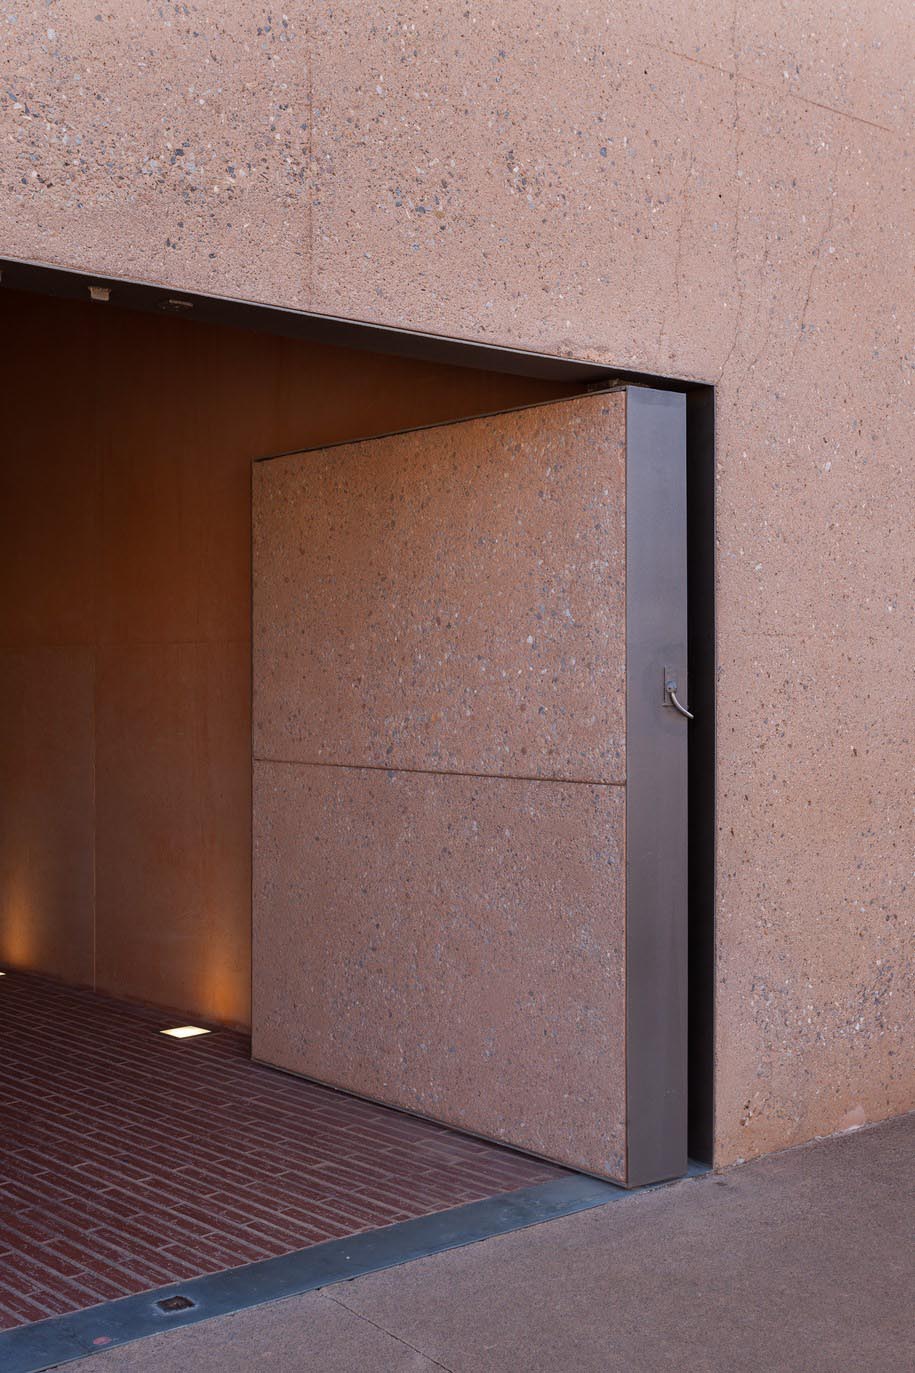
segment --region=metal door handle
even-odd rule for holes
[[[695,719],[694,714],[685,707],[679,700],[675,688],[668,688],[668,693],[670,701],[674,708],[683,716],[690,720]]]
[[[683,705],[677,696],[678,682],[676,674],[673,670],[668,668],[665,672],[664,679],[664,696],[665,704],[669,704],[688,720],[694,720],[694,714]]]

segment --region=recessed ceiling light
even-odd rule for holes
[[[162,1034],[180,1039],[189,1038],[209,1034],[209,1030],[198,1026],[187,1025],[170,1028],[160,1031]]]

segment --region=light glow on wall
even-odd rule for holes
[[[40,966],[39,929],[42,922],[42,904],[38,898],[27,863],[23,861],[10,871],[0,898],[0,955],[4,962],[13,966],[36,969]]]

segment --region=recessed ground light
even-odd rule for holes
[[[159,1032],[163,1034],[180,1039],[184,1039],[209,1034],[210,1030],[197,1026],[187,1025],[166,1029]]]
[[[0,970],[0,977],[4,977],[7,975],[5,971]]]

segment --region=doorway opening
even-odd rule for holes
[[[690,1154],[711,1162],[711,972],[713,839],[712,390],[689,382],[641,376],[588,363],[419,335],[9,262],[2,266],[3,354],[9,395],[2,477],[3,812],[0,833],[0,988],[35,1096],[8,1088],[21,1131],[38,1130],[5,1164],[6,1189],[20,1216],[19,1297],[6,1324],[38,1320],[123,1295],[565,1178],[554,1166],[248,1062],[251,875],[250,514],[252,459],[587,395],[613,381],[645,383],[686,394],[689,557],[690,849]],[[195,1134],[191,1100],[199,1120],[218,1120],[224,1146]],[[157,1033],[189,1022],[211,1034],[175,1042]],[[70,1190],[54,1195],[52,1173],[70,1167]],[[86,1221],[86,1196],[114,1230]],[[162,1242],[148,1246],[151,1214],[163,1224]],[[238,1162],[245,1148],[258,1166],[251,1177]],[[234,1246],[219,1246],[236,1211]],[[78,1136],[86,1154],[66,1155]],[[300,1148],[310,1131],[318,1154]]]

